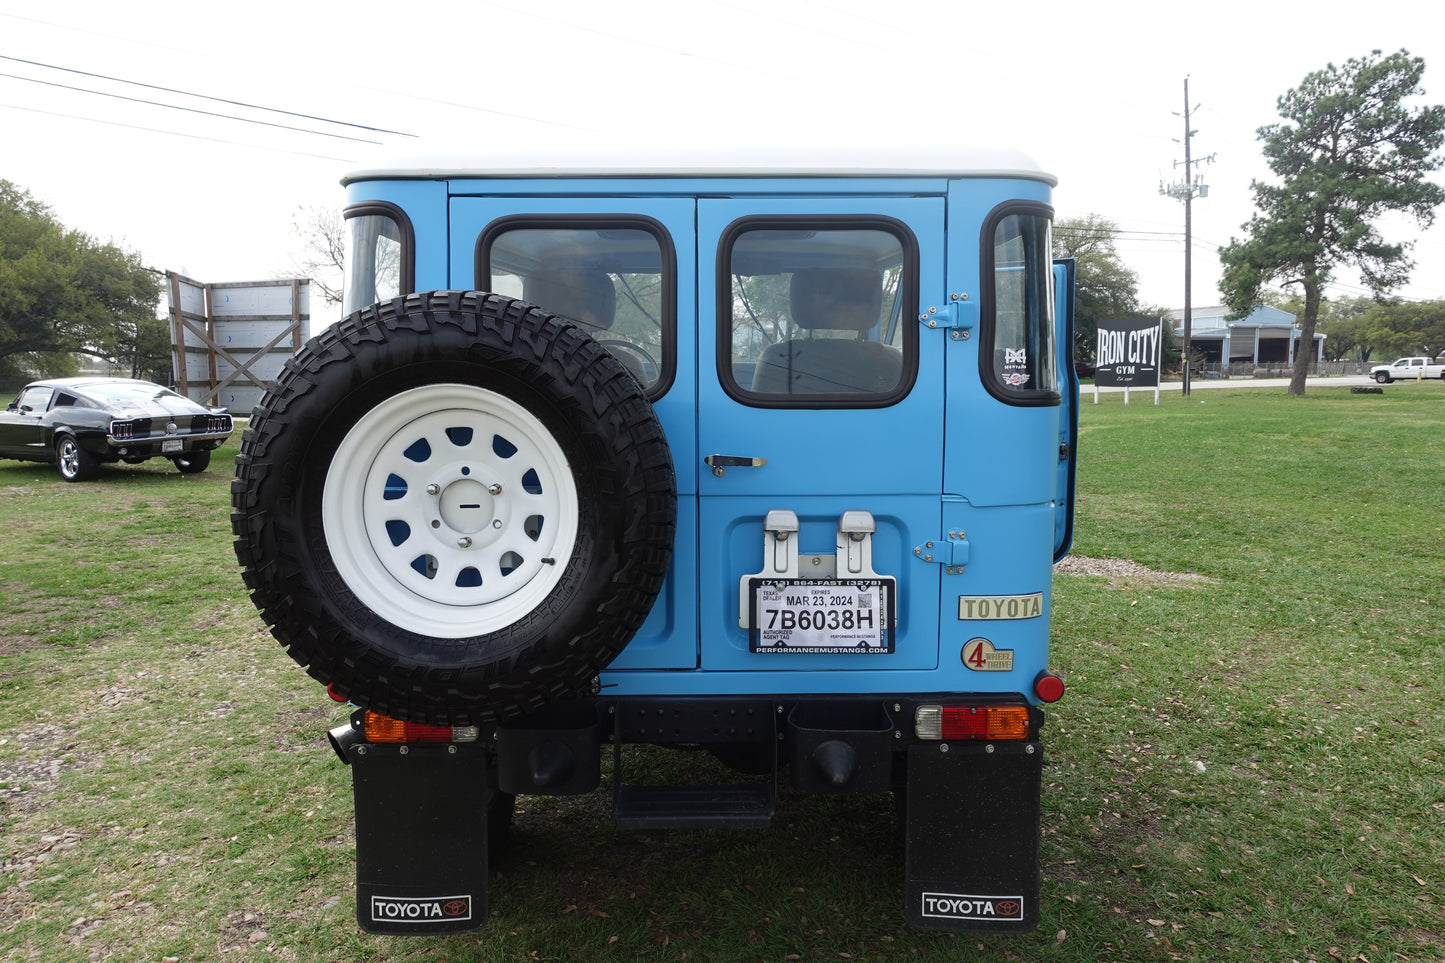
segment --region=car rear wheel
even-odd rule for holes
[[[669,565],[676,514],[675,480],[665,438],[640,386],[621,364],[578,327],[522,302],[470,292],[437,292],[398,299],[353,315],[306,346],[262,399],[243,438],[233,490],[235,546],[254,600],[288,653],[337,694],[392,718],[461,726],[514,715],[585,688],[636,632],[655,600]]]
[[[212,453],[208,450],[194,450],[174,457],[172,461],[176,468],[183,474],[195,474],[205,471],[209,465]]]
[[[92,479],[98,473],[99,459],[81,447],[73,436],[65,435],[56,442],[56,460],[58,472],[62,479],[68,482],[78,482]]]

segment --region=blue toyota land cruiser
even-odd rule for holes
[[[740,772],[728,785],[667,785],[611,774],[616,822],[635,829],[767,826],[780,784],[805,793],[895,793],[904,832],[907,920],[922,928],[1022,932],[1038,923],[1042,707],[1064,692],[1048,661],[1052,563],[1067,552],[1072,526],[1077,390],[1071,364],[1072,264],[1051,260],[1051,177],[1017,152],[909,148],[862,151],[440,155],[348,175],[346,318],[308,343],[266,393],[245,431],[233,492],[235,547],[255,603],[287,652],[356,712],[330,738],[354,777],[358,923],[369,932],[431,934],[479,928],[487,919],[487,858],[518,794],[577,794],[599,788],[602,756],[634,744],[709,750]]]

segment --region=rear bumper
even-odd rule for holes
[[[909,696],[669,699],[656,697],[583,699],[485,728],[475,743],[411,745],[368,743],[354,722],[330,732],[333,748],[352,769],[357,831],[358,923],[369,932],[404,934],[459,932],[480,928],[486,922],[488,829],[480,811],[494,794],[560,795],[592,792],[600,786],[600,756],[612,743],[614,816],[623,829],[761,828],[772,820],[779,784],[809,794],[894,793],[904,830],[905,916],[914,927],[949,931],[1026,932],[1038,924],[1042,709],[1031,707],[1027,738],[992,741],[919,738],[913,721],[919,705],[1028,705],[1019,694]],[[740,785],[655,785],[656,774],[621,765],[623,744],[703,746],[745,774]]]
[[[220,447],[232,432],[228,431],[223,433],[203,433],[160,437],[137,440],[118,440],[108,435],[96,438],[86,447],[95,454],[115,459],[127,459],[138,460],[153,457],[172,457],[196,450],[213,450]],[[178,441],[181,446],[177,449],[167,449],[167,443],[173,444]]]

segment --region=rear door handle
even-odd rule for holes
[[[714,475],[720,477],[724,475],[727,468],[754,467],[761,467],[766,465],[766,458],[758,457],[717,454],[711,454],[704,459],[705,463],[711,468]]]

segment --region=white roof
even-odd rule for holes
[[[492,145],[421,152],[387,158],[375,165],[348,172],[341,182],[377,179],[624,177],[1014,177],[1056,184],[1058,179],[1042,170],[1030,156],[1015,150],[954,145],[871,144],[863,145],[784,145],[768,144],[708,146],[694,145],[641,146],[632,144],[591,145],[567,144],[556,147]]]

